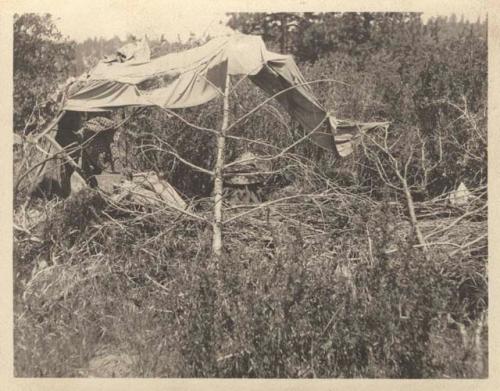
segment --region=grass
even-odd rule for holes
[[[97,192],[89,190],[52,205],[37,243],[17,232],[15,240],[15,376],[253,377],[274,378],[341,377],[385,377],[408,378],[487,376],[487,290],[485,241],[479,243],[482,250],[466,248],[449,257],[449,250],[433,246],[428,260],[413,243],[407,227],[388,204],[363,197],[350,197],[339,188],[320,203],[298,201],[262,210],[231,223],[225,230],[226,253],[218,262],[210,258],[211,229],[200,222],[187,220],[169,211],[119,210],[108,204]],[[470,235],[467,218],[452,229],[456,236]],[[32,275],[32,270],[43,258],[48,266]],[[475,222],[477,235],[486,230],[486,222]]]

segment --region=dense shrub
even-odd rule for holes
[[[57,29],[50,14],[41,15],[30,13],[19,15],[14,15],[14,88],[13,96],[14,102],[14,131],[29,133],[46,122],[51,120],[55,110],[54,104],[49,95],[54,93],[57,89],[57,84],[63,82],[73,71],[74,48],[73,44],[65,39]]]

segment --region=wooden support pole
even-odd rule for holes
[[[223,173],[225,149],[225,143],[226,131],[229,121],[229,91],[230,77],[228,72],[226,77],[223,102],[223,118],[220,131],[217,136],[217,158],[214,173],[214,213],[213,230],[212,253],[217,259],[222,255],[222,212],[223,178]]]

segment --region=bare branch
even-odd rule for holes
[[[284,197],[279,199],[266,202],[262,203],[255,207],[247,205],[242,205],[226,209],[231,210],[239,208],[251,207],[252,209],[250,210],[231,217],[223,222],[225,224],[257,211],[258,210],[265,208],[271,205],[277,204],[289,200],[299,198],[317,198],[326,197],[326,193],[319,194],[314,193],[310,194],[301,194],[292,196]]]
[[[264,106],[270,101],[287,92],[302,86],[310,85],[323,82],[330,82],[342,84],[349,86],[349,84],[332,79],[320,79],[308,82],[300,83],[282,90],[275,94],[271,96],[242,116],[236,120],[229,126],[227,130],[230,130],[239,123],[249,116],[253,114]]]
[[[308,138],[323,124],[327,117],[325,116],[321,122],[312,130],[298,140],[283,149],[278,153],[272,156],[268,157],[269,156],[263,157],[263,156],[246,159],[240,161],[236,161],[228,164],[223,167],[225,168],[231,167],[236,164],[241,164],[253,161],[257,159],[265,161],[270,161],[282,157],[291,149],[300,143]]]
[[[206,174],[212,176],[214,175],[213,171],[204,168],[196,165],[181,157],[179,154],[172,150],[167,150],[159,147],[153,144],[143,144],[143,147],[148,148],[144,150],[147,151],[154,151],[163,152],[169,154],[173,156],[183,163],[192,168],[198,171]],[[167,144],[168,145],[169,144],[165,142],[165,144]]]
[[[425,239],[427,239],[431,237],[436,235],[436,234],[444,232],[448,230],[454,226],[467,217],[472,215],[484,209],[489,205],[485,204],[484,205],[478,208],[471,211],[465,213],[450,224],[443,228],[438,229],[426,235]]]

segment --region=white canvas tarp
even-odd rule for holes
[[[171,109],[191,107],[203,104],[222,95],[227,73],[231,75],[246,75],[258,86],[271,95],[279,93],[276,98],[292,117],[298,121],[306,130],[319,129],[312,136],[312,140],[322,147],[332,151],[337,151],[334,135],[336,121],[329,118],[329,114],[318,102],[291,56],[274,53],[267,50],[261,37],[238,34],[214,39],[201,46],[179,53],[173,53],[139,64],[135,62],[102,62],[92,71],[87,79],[76,84],[69,89],[65,110],[82,111],[99,111],[128,106],[158,106]]]

